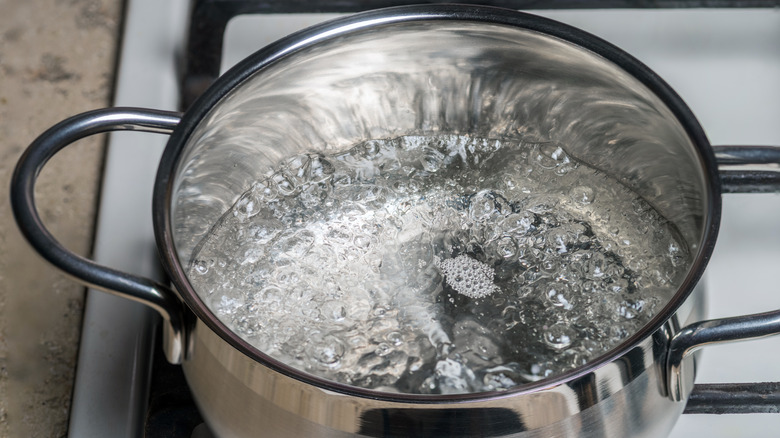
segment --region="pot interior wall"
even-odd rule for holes
[[[182,264],[187,266],[199,242],[254,181],[265,178],[280,161],[297,154],[317,152],[331,155],[369,139],[382,139],[410,135],[453,134],[528,142],[551,142],[563,148],[570,155],[606,173],[641,195],[678,228],[694,253],[701,242],[707,209],[705,176],[698,151],[670,110],[643,84],[611,62],[576,45],[537,32],[509,26],[459,21],[426,21],[378,25],[309,44],[263,68],[228,93],[201,122],[187,141],[175,174],[172,213],[175,246]]]

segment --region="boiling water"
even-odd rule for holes
[[[283,161],[269,177],[255,183],[222,218],[195,251],[188,278],[206,303],[230,329],[268,355],[309,373],[346,384],[389,391],[431,394],[500,390],[565,372],[607,352],[643,326],[673,293],[688,268],[689,253],[673,226],[638,196],[613,179],[568,156],[562,147],[550,142],[522,143],[457,136],[409,136],[389,140],[369,141],[335,155],[306,154]]]

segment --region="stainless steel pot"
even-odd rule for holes
[[[626,53],[592,35],[557,22],[509,10],[449,5],[393,8],[354,15],[305,30],[260,50],[223,76],[183,115],[143,109],[114,108],[86,113],[64,121],[40,136],[21,158],[12,181],[11,198],[16,219],[27,239],[46,259],[82,283],[152,306],[164,319],[164,350],[170,362],[181,364],[204,417],[217,435],[228,437],[271,436],[454,436],[572,436],[648,437],[668,434],[683,409],[695,376],[693,351],[706,344],[780,334],[780,311],[697,323],[703,316],[704,294],[697,286],[715,242],[720,217],[721,191],[758,191],[778,189],[777,175],[763,169],[731,170],[725,167],[778,162],[779,149],[752,147],[713,149],[687,106],[658,76]],[[440,132],[510,138],[540,136],[567,146],[569,154],[605,172],[640,194],[679,229],[694,252],[693,266],[681,286],[651,322],[617,348],[571,372],[507,391],[456,395],[420,395],[387,393],[347,386],[311,376],[268,357],[227,329],[207,308],[189,284],[185,271],[193,249],[217,220],[252,183],[283,157],[313,149],[334,152],[368,139]],[[40,170],[54,153],[81,137],[112,130],[134,130],[171,134],[158,171],[154,195],[154,224],[160,255],[176,290],[146,279],[118,272],[72,254],[56,242],[43,225],[34,204],[34,182]]]

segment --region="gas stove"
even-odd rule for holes
[[[780,51],[780,9],[600,9],[596,10],[536,10],[531,12],[576,26],[604,38],[640,59],[668,82],[692,108],[713,144],[780,145]],[[263,46],[287,34],[337,15],[301,13],[307,2],[185,1],[128,0],[115,105],[175,110],[184,106],[217,74]],[[179,367],[167,365],[156,347],[156,316],[144,306],[92,290],[88,294],[70,425],[70,436],[210,437],[192,401]],[[722,229],[705,277],[709,300],[709,317],[732,316],[780,308],[780,285],[774,272],[780,264],[780,197],[774,194],[724,195]],[[151,222],[151,187],[166,138],[132,133],[116,133],[111,136],[102,191],[95,254],[98,262],[124,270],[165,280],[157,262]],[[780,380],[780,337],[705,349],[696,382],[752,382]],[[780,416],[765,414],[732,414],[724,415],[683,415],[670,436],[744,437],[765,435],[780,428]],[[359,10],[352,2],[315,2],[320,10],[337,11]],[[230,20],[213,12],[219,8],[267,13],[238,16]],[[189,15],[211,17],[210,23],[188,22]],[[390,6],[393,2],[365,2],[368,7]],[[522,5],[528,2],[503,1],[500,6]],[[724,5],[750,5],[745,2],[720,2]],[[187,54],[198,62],[180,62]],[[195,33],[188,48],[187,30]],[[186,80],[180,80],[182,70],[190,73]],[[552,2],[562,8],[566,2]]]

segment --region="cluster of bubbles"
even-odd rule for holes
[[[454,290],[467,296],[476,299],[485,297],[500,289],[492,283],[495,273],[494,269],[488,265],[463,254],[456,257],[442,261],[437,258],[434,259],[436,264],[444,278],[447,285]]]
[[[369,141],[334,155],[306,154],[283,160],[272,174],[254,184],[221,219],[195,251],[188,276],[206,304],[233,331],[265,353],[296,368],[337,382],[385,391],[431,394],[501,390],[566,372],[605,353],[639,330],[672,295],[688,268],[689,255],[676,230],[645,201],[613,179],[573,159],[557,143],[504,141],[453,135],[403,137]]]

